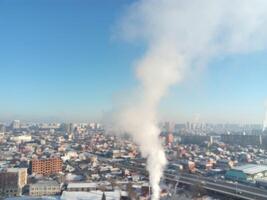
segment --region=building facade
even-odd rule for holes
[[[49,158],[47,159],[38,159],[32,160],[30,165],[31,169],[31,173],[34,174],[39,174],[47,176],[58,173],[62,171],[62,160],[59,158]]]
[[[6,196],[10,197],[15,196],[20,196],[22,193],[22,189],[27,183],[27,168],[9,168],[0,172],[0,196]]]
[[[181,143],[184,144],[195,144],[200,145],[206,143],[212,144],[213,142],[213,138],[212,136],[200,135],[184,135],[180,136],[181,138]]]
[[[231,169],[226,172],[225,177],[226,179],[235,181],[244,182],[251,181],[255,181],[256,179],[263,178],[267,177],[267,166],[263,165],[250,164],[246,164],[244,165],[235,167]]]
[[[57,195],[61,192],[59,183],[55,181],[42,181],[32,184],[30,184],[29,189],[29,195],[32,196],[44,196]]]
[[[221,135],[221,141],[227,144],[235,145],[239,145],[243,146],[250,145],[261,146],[262,144],[262,136],[260,135],[252,135],[230,134],[223,134],[225,135]]]

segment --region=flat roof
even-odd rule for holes
[[[36,197],[26,196],[23,196],[19,197],[9,197],[4,200],[60,200],[60,197],[58,196],[48,197],[50,196],[42,197]]]
[[[45,181],[47,180],[44,180],[40,181],[36,182],[38,183],[33,183],[29,185],[31,186],[59,186],[59,183],[55,181],[51,180]]]
[[[242,171],[246,174],[250,174],[251,175],[259,173],[266,171],[267,171],[267,165],[263,165],[249,164],[245,164],[247,165],[237,166],[232,169],[235,170]]]
[[[99,191],[83,192],[74,192],[64,191],[61,197],[61,200],[96,200],[101,200],[102,198],[103,192]],[[106,198],[106,200],[120,200],[121,194],[120,196],[120,191],[115,191],[111,192],[105,192]]]
[[[83,183],[69,183],[67,187],[68,189],[71,188],[93,188],[97,187],[97,184],[92,182],[91,183],[87,183],[85,182]]]
[[[21,171],[25,171],[28,169],[26,168],[7,168],[7,172],[16,173]]]

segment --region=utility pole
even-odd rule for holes
[[[175,196],[176,196],[177,189],[179,182],[179,176],[177,176],[177,181],[175,185],[174,192],[173,193],[172,200],[175,200]]]

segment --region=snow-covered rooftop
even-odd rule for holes
[[[82,192],[72,192],[64,191],[61,197],[61,200],[101,200],[102,198],[103,192],[101,191]],[[120,200],[121,194],[120,196],[120,191],[114,191],[112,192],[105,192],[106,200]]]

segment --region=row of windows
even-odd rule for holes
[[[56,192],[31,192],[30,195],[32,196],[36,196],[47,195],[51,195],[59,193],[59,191],[54,191]]]
[[[92,190],[92,188],[69,188],[68,191],[87,191],[87,192]]]
[[[32,162],[33,166],[35,164],[47,164],[50,163],[48,164],[54,163],[58,163],[56,164],[61,163],[63,162],[61,161],[54,160],[52,161],[44,161],[46,162],[42,161],[36,161]]]
[[[36,191],[40,190],[39,191],[53,190],[59,190],[59,187],[45,187],[41,188],[35,187],[37,188],[32,187],[31,189],[30,187],[31,191],[37,190]]]
[[[14,190],[12,189],[8,190],[5,190],[5,193],[17,193],[18,192],[15,188]]]
[[[38,169],[33,169],[33,171],[60,171],[62,169],[44,169],[42,168],[40,169],[36,168]]]
[[[52,168],[60,168],[63,166],[56,166],[52,165],[54,166],[33,166],[32,169],[36,169],[47,168],[45,169]]]
[[[39,165],[37,166],[32,166],[32,169],[37,168],[60,168],[63,166],[59,165],[61,166],[55,165]]]

